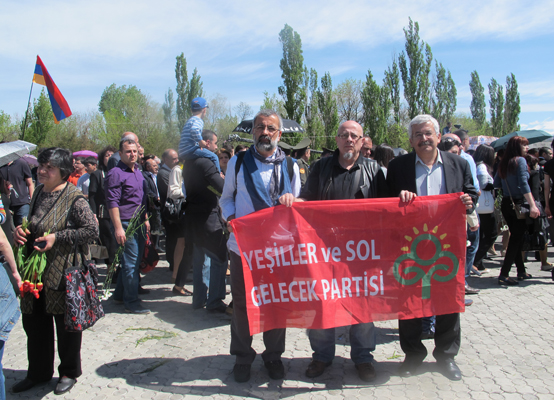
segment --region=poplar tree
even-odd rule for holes
[[[448,69],[447,81],[446,79],[447,85],[447,96],[448,100],[446,104],[445,111],[445,118],[447,121],[450,120],[456,110],[457,106],[457,90],[453,79],[449,70]]]
[[[282,73],[283,85],[278,88],[279,94],[283,97],[285,110],[288,118],[300,123],[304,112],[306,97],[306,90],[303,85],[305,72],[302,45],[300,35],[296,32],[287,23],[279,34],[279,39],[283,47],[283,57],[280,62],[280,66]]]
[[[408,29],[403,28],[406,40],[405,47],[405,51],[400,54],[399,59],[399,63],[404,89],[404,96],[408,105],[408,113],[410,118],[413,118],[421,112],[425,113],[429,113],[429,105],[430,89],[429,74],[433,57],[430,46],[421,40],[419,36],[419,24],[410,18]]]
[[[165,95],[165,100],[162,106],[162,108],[164,115],[164,122],[166,126],[166,130],[169,132],[173,132],[175,127],[175,119],[174,121],[175,113],[175,103],[173,93],[170,87]]]
[[[447,103],[449,102],[448,91],[448,85],[447,81],[446,70],[443,65],[443,64],[436,61],[435,64],[436,74],[433,87],[434,96],[431,100],[432,109],[431,114],[438,120],[440,127],[445,123]]]
[[[305,86],[307,89],[307,105],[305,110],[306,130],[307,135],[311,140],[311,146],[315,149],[320,149],[328,144],[325,136],[325,132],[323,122],[319,113],[318,96],[319,87],[317,70],[311,68],[309,72],[305,69]]]
[[[190,104],[186,104],[188,97],[187,93],[189,87],[187,66],[187,62],[183,52],[176,58],[175,76],[177,82],[176,91],[177,95],[176,108],[178,123],[177,127],[180,132],[190,115]]]
[[[177,84],[176,91],[177,95],[176,108],[178,123],[178,130],[180,131],[186,122],[191,116],[191,103],[194,98],[203,96],[203,84],[196,68],[194,70],[190,82],[188,79],[187,62],[183,52],[182,54],[176,57],[176,64],[175,73]]]
[[[362,93],[362,101],[364,108],[364,129],[375,142],[377,144],[381,144],[387,141],[387,121],[391,106],[390,94],[388,86],[384,83],[382,87],[374,80],[370,69],[366,77],[366,81]]]
[[[479,76],[475,69],[471,74],[471,79],[469,84],[472,97],[470,108],[472,118],[476,123],[479,128],[480,128],[485,124],[486,120],[486,104],[485,99],[484,88],[481,83]]]
[[[503,125],[503,118],[504,100],[503,89],[502,85],[499,85],[496,80],[492,77],[491,82],[488,86],[490,99],[489,103],[490,107],[492,135],[496,137],[504,136]]]
[[[518,125],[520,110],[521,112],[520,103],[520,95],[519,95],[517,82],[514,74],[512,72],[506,79],[506,93],[505,97],[504,120],[504,132],[509,133],[520,130]]]
[[[391,100],[391,106],[392,106],[394,121],[399,126],[401,117],[400,114],[400,74],[397,62],[395,56],[393,59],[392,66],[389,66],[385,73],[385,84],[387,85]]]
[[[321,79],[321,87],[317,90],[318,106],[323,123],[325,140],[323,145],[330,148],[335,148],[335,141],[334,139],[337,134],[339,123],[337,104],[333,91],[331,75],[327,71]]]

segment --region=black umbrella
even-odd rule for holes
[[[527,138],[530,144],[531,144],[548,140],[552,140],[553,135],[549,133],[542,130],[526,130],[520,131],[513,132],[491,143],[491,146],[497,151],[500,149],[505,147],[511,137],[518,136]]]
[[[287,133],[298,132],[302,133],[306,131],[294,120],[283,119],[283,133]],[[243,120],[232,132],[240,132],[251,133],[252,129],[253,120]]]

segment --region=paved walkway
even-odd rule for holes
[[[472,286],[482,289],[481,293],[472,297],[475,302],[462,316],[462,348],[456,360],[463,373],[462,382],[452,382],[437,372],[433,358],[430,354],[416,377],[401,378],[395,374],[403,358],[398,341],[397,321],[378,322],[378,346],[374,353],[378,378],[372,385],[360,381],[349,357],[348,332],[346,328],[337,329],[337,358],[320,378],[308,379],[303,375],[312,355],[305,330],[291,329],[287,330],[287,349],[283,356],[287,378],[282,381],[270,381],[259,356],[253,365],[251,381],[245,384],[235,384],[232,374],[234,359],[229,355],[230,317],[191,308],[191,297],[172,296],[169,271],[165,262],[143,279],[143,285],[152,290],[151,294],[143,296],[145,306],[153,310],[149,316],[125,315],[122,306],[109,301],[105,305],[106,317],[83,334],[83,374],[71,392],[61,397],[68,399],[177,399],[209,396],[215,399],[244,398],[274,399],[281,398],[314,399],[357,398],[402,399],[452,398],[471,399],[554,399],[554,337],[552,323],[554,319],[554,285],[548,272],[540,272],[539,262],[530,262],[528,270],[535,277],[515,287],[499,287],[496,280],[500,257],[488,264],[492,271],[482,278],[470,278]],[[20,321],[7,342],[4,357],[4,370],[7,388],[25,377],[27,364],[26,355],[26,338]],[[53,394],[56,380],[18,395],[8,394],[8,399],[61,398]],[[261,335],[256,335],[254,345],[257,350],[263,349]],[[433,341],[425,341],[431,353]]]

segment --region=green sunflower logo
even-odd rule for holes
[[[411,246],[402,247],[401,250],[407,253],[400,256],[396,259],[393,269],[395,278],[401,285],[412,285],[422,280],[422,299],[429,299],[431,292],[431,281],[446,282],[452,279],[457,275],[459,268],[459,263],[457,257],[451,252],[447,250],[451,245],[441,243],[448,235],[445,233],[437,237],[438,226],[429,231],[427,225],[428,224],[424,224],[422,233],[415,227],[413,227],[414,237],[406,235],[405,238],[408,242],[411,242]],[[434,245],[434,253],[430,258],[426,259],[419,256],[417,251],[418,245],[423,244],[428,248],[428,243]],[[412,261],[418,264],[409,266],[401,270],[402,263],[406,261]],[[445,257],[451,260],[452,265],[436,262]],[[452,270],[445,275],[437,274],[438,271],[447,271]],[[431,266],[426,273],[423,267],[428,267]]]

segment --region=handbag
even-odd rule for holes
[[[489,214],[494,212],[494,200],[493,196],[492,191],[484,190],[482,190],[477,205],[476,210],[478,214]]]
[[[90,244],[89,246],[90,254],[91,258],[99,260],[104,260],[109,258],[109,255],[107,247],[102,245],[101,241],[99,239],[98,244]]]
[[[139,266],[139,270],[141,274],[145,274],[151,271],[156,267],[158,263],[160,258],[155,246],[151,240],[150,235],[148,235],[147,238],[143,257]]]
[[[162,218],[171,223],[179,222],[181,218],[185,207],[186,201],[184,198],[173,199],[168,197],[166,200],[162,213]]]
[[[65,270],[64,275],[66,286],[66,309],[64,317],[65,329],[72,332],[80,332],[92,326],[101,318],[105,315],[97,293],[98,279],[98,274],[95,263],[90,260],[85,260],[82,256],[82,266],[78,262],[78,234],[75,239],[74,262],[73,266]]]
[[[516,204],[513,200],[509,186],[507,181],[505,180],[508,191],[510,195],[510,199],[512,203],[512,206],[515,212],[517,220],[518,219],[526,219],[527,215],[529,215],[530,210],[529,205],[524,202],[524,203],[520,204]]]
[[[547,241],[546,238],[546,232],[538,230],[534,230],[531,234],[527,229],[524,234],[523,242],[522,251],[536,251],[545,250]]]

